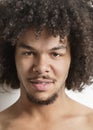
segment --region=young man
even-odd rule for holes
[[[93,49],[92,26],[92,22],[90,18],[89,9],[88,5],[82,0],[18,0],[4,0],[0,2],[0,82],[1,84],[5,83],[11,86],[11,88],[20,88],[21,94],[19,100],[9,108],[5,110],[0,113],[0,130],[64,130],[93,130],[93,110],[78,103],[69,98],[65,93],[65,88],[75,90],[81,91],[85,85],[90,83],[93,76]]]

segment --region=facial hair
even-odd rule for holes
[[[34,104],[39,105],[48,105],[54,103],[54,100],[55,102],[58,96],[57,92],[56,94],[55,92],[52,96],[45,100],[42,100],[38,99],[32,95],[28,93],[27,92],[27,96],[28,100]]]

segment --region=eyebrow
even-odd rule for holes
[[[31,46],[30,46],[25,43],[20,43],[19,46],[21,48],[29,50],[34,50],[35,52],[35,49]]]
[[[21,43],[20,42],[19,47],[24,49],[36,51],[35,50],[32,46],[30,46],[25,43]],[[65,46],[61,45],[61,46],[54,47],[51,49],[50,50],[50,51],[54,51],[62,49],[67,49],[67,46]]]
[[[67,49],[67,46],[66,46],[60,45],[62,46],[55,47],[51,49],[53,51],[63,49]]]

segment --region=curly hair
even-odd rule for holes
[[[48,31],[51,35],[55,36],[59,35],[62,39],[66,36],[68,36],[70,44],[71,52],[71,64],[68,76],[66,82],[66,88],[68,89],[77,90],[81,91],[83,88],[85,84],[90,84],[93,76],[93,30],[91,16],[89,11],[89,7],[86,1],[84,0],[0,0],[0,82],[1,84],[6,83],[6,84],[11,86],[11,88],[19,88],[20,86],[20,82],[18,78],[15,63],[15,57],[14,59],[15,52],[15,48],[16,42],[21,34],[28,28],[34,27],[36,36],[39,36],[44,28],[47,27]]]

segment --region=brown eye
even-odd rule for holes
[[[23,52],[22,55],[29,56],[35,55],[35,52],[27,51],[25,52]]]
[[[52,54],[53,57],[60,57],[62,54],[54,52]]]

